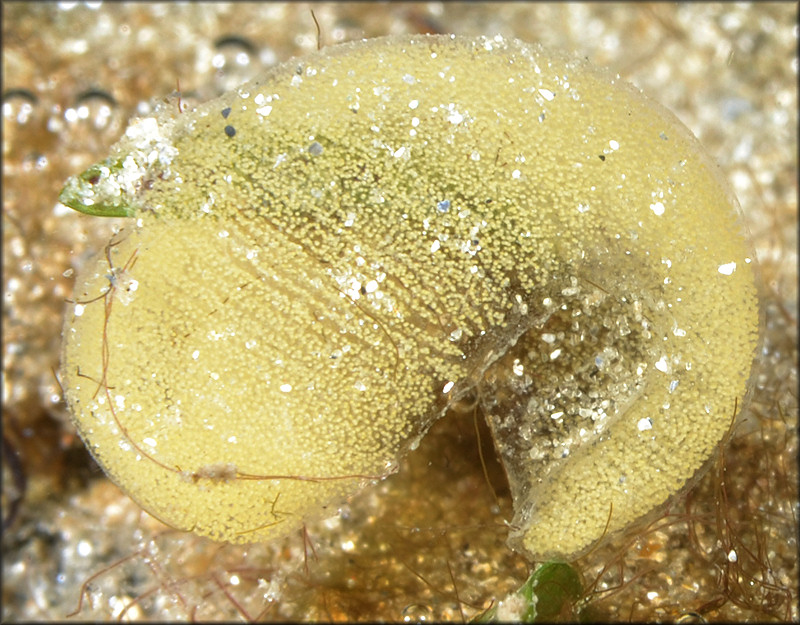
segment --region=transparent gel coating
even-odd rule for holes
[[[533,558],[574,555],[662,503],[689,481],[722,439],[744,394],[757,341],[758,311],[754,277],[734,198],[695,138],[674,116],[613,76],[532,45],[500,38],[418,36],[378,39],[336,46],[288,63],[186,114],[169,109],[133,122],[107,159],[67,183],[61,202],[93,214],[127,214],[137,220],[81,271],[66,320],[63,373],[69,406],[85,443],[112,479],[153,515],[173,526],[221,540],[243,542],[276,538],[325,513],[362,486],[392,473],[399,459],[454,402],[480,401],[507,471],[514,503],[509,544]]]

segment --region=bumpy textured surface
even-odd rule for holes
[[[265,77],[186,114],[170,108],[133,124],[105,163],[69,185],[61,201],[90,213],[132,213],[139,222],[81,275],[67,322],[63,372],[67,396],[82,435],[108,474],[151,513],[174,526],[231,541],[258,540],[285,533],[370,479],[385,475],[453,400],[476,395],[484,407],[511,480],[516,512],[512,543],[533,556],[573,554],[589,546],[606,528],[618,529],[663,501],[691,477],[726,431],[748,376],[757,334],[756,291],[733,199],[697,143],[673,116],[611,77],[516,41],[417,37],[343,45],[279,67]]]

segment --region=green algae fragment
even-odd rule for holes
[[[556,622],[560,620],[572,620],[572,607],[581,596],[583,589],[580,577],[573,567],[566,563],[551,560],[539,566],[519,589],[505,598],[475,621],[480,623],[499,622],[520,622],[524,623],[547,622]]]

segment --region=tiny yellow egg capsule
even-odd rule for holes
[[[742,401],[758,339],[758,308],[752,268],[733,195],[690,132],[672,115],[614,77],[535,46],[500,38],[416,36],[377,39],[338,46],[290,62],[187,114],[169,110],[134,121],[107,159],[67,183],[60,201],[90,214],[131,215],[137,221],[81,272],[66,319],[63,371],[68,402],[85,443],[112,479],[153,515],[173,526],[221,540],[243,542],[274,538],[323,513],[369,482],[386,476],[455,400],[478,396],[509,478],[515,510],[509,544],[534,558],[575,555],[661,504],[691,479],[728,430],[736,404]]]

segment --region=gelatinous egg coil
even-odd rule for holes
[[[734,197],[693,136],[669,113],[614,77],[535,46],[505,39],[420,36],[378,39],[337,46],[282,65],[265,76],[184,114],[171,109],[134,121],[108,158],[68,182],[60,201],[86,213],[134,216],[137,220],[81,271],[66,323],[63,368],[67,397],[82,437],[107,473],[150,513],[175,527],[238,543],[284,535],[311,517],[327,513],[362,485],[386,476],[453,402],[477,396],[509,476],[515,511],[509,542],[532,557],[577,555],[607,531],[620,529],[679,491],[713,452],[743,397],[758,336],[758,310],[753,273]]]

